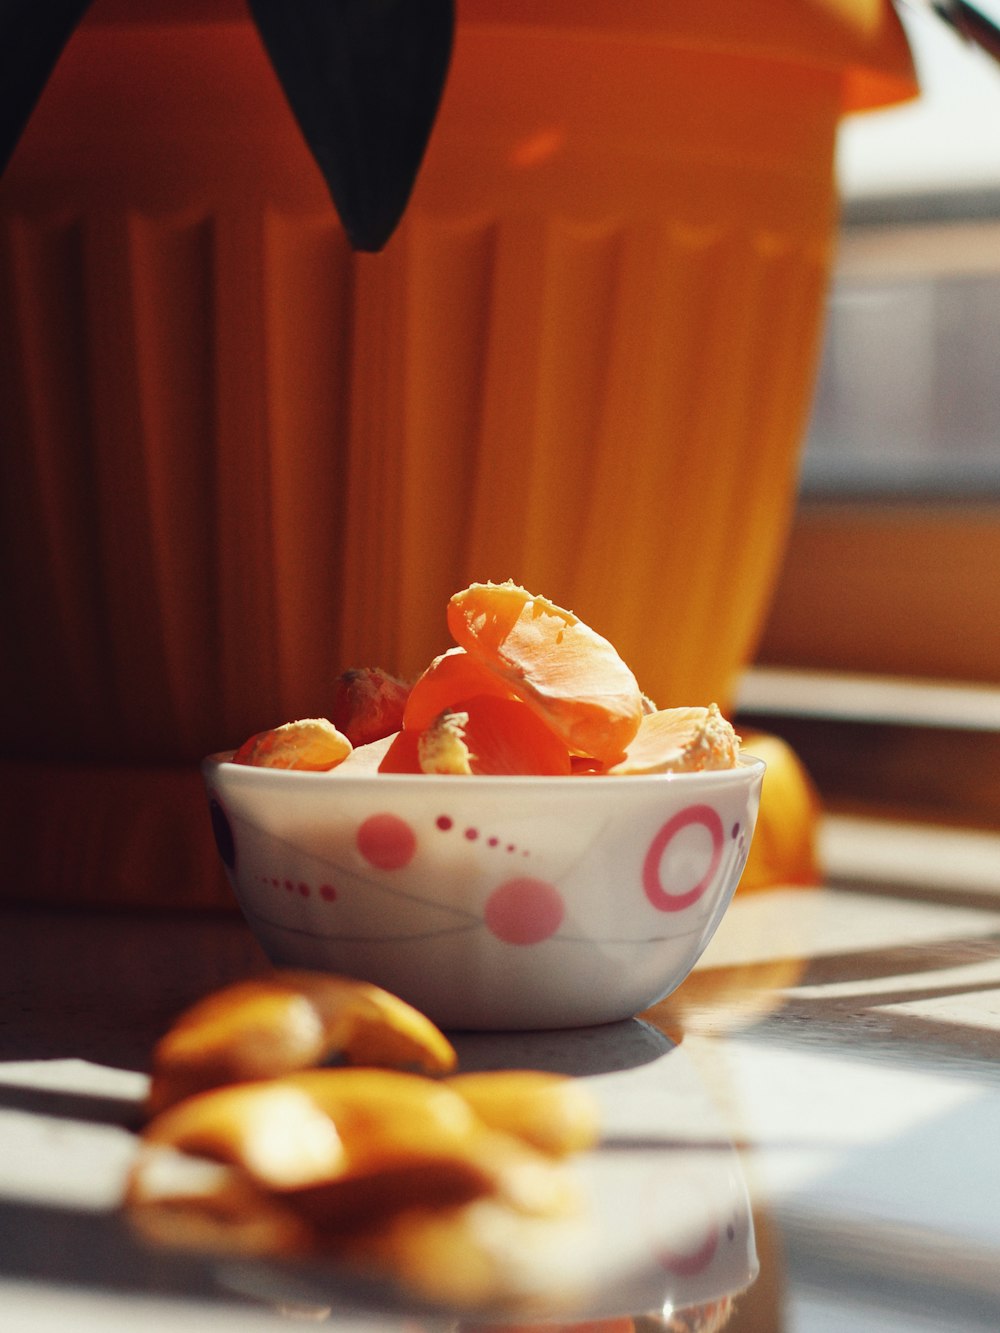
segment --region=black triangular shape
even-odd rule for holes
[[[387,243],[406,208],[438,110],[450,59],[454,28],[454,0],[249,0],[250,8],[271,61],[305,139],[325,179],[352,246],[357,250],[378,251]]]
[[[64,46],[89,5],[90,0],[0,0],[0,173],[5,169]]]

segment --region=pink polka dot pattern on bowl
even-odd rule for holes
[[[297,891],[302,898],[311,898],[315,892],[323,901],[331,903],[337,900],[338,895],[336,887],[328,882],[323,882],[318,887],[304,881],[296,882],[290,879],[282,879],[276,876],[264,874],[257,877],[259,883],[287,894],[293,894]]]
[[[403,868],[413,859],[417,845],[416,835],[408,823],[392,813],[380,813],[369,817],[359,826],[356,837],[357,849],[368,863],[380,870],[394,870]]]
[[[468,842],[484,841],[486,846],[492,849],[502,848],[509,854],[513,853],[518,850],[514,843],[504,843],[498,835],[491,833],[484,837],[479,828],[474,825],[463,826],[462,835]],[[439,831],[447,833],[451,831],[456,827],[454,819],[449,814],[440,814],[435,821],[435,826]],[[529,848],[522,848],[520,854],[524,857],[530,856]]]
[[[528,876],[505,881],[493,891],[485,904],[484,921],[489,931],[498,939],[508,944],[527,945],[539,943],[555,934],[562,922],[565,910],[563,899],[556,887],[545,881]]]
[[[643,864],[643,888],[651,904],[660,911],[673,912],[682,910],[698,901],[713,881],[721,860],[724,837],[721,819],[711,806],[702,804],[690,806],[679,812],[663,825],[652,840]],[[673,894],[662,884],[662,866],[664,856],[675,837],[687,828],[700,825],[706,829],[711,840],[711,849],[702,875],[688,891]]]

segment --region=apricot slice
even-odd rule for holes
[[[336,729],[326,718],[296,720],[256,734],[243,743],[233,756],[233,763],[282,769],[296,769],[312,771],[325,771],[336,767],[351,753],[352,747],[350,740]]]
[[[403,714],[409,693],[409,685],[380,668],[365,667],[350,669],[342,673],[335,682],[330,718],[334,724],[356,747],[380,740],[399,730],[403,723]]]
[[[380,1126],[395,1120],[399,1122],[395,1132],[400,1141],[408,1133],[416,1143],[424,1133],[445,1137],[460,1138],[473,1132],[478,1124],[477,1115],[469,1101],[447,1081],[407,1071],[381,1067],[354,1066],[306,1069],[286,1076],[280,1082],[303,1091],[336,1123],[351,1152],[355,1153]]]
[[[317,1179],[327,1179],[343,1167],[346,1154],[340,1135],[332,1120],[304,1089],[277,1080],[216,1088],[181,1101],[154,1118],[144,1132],[144,1141],[242,1167],[257,1184],[270,1189],[285,1190],[313,1183]]]
[[[444,1164],[446,1158],[457,1158],[455,1176],[462,1176],[464,1197],[470,1197],[470,1174],[474,1175],[478,1194],[494,1187],[479,1163],[469,1160],[469,1143],[485,1131],[468,1103],[457,1093],[429,1077],[381,1069],[359,1068],[313,1069],[277,1079],[214,1088],[177,1103],[154,1118],[144,1131],[143,1141],[239,1166],[261,1187],[284,1193],[394,1172],[413,1165]]]
[[[705,707],[681,707],[665,709],[643,715],[637,734],[626,748],[624,757],[605,771],[612,775],[688,772],[735,767],[739,758],[740,740],[730,722],[724,717],[715,703]]]
[[[533,1215],[561,1215],[578,1205],[577,1188],[549,1157],[526,1142],[488,1127],[460,1094],[435,1079],[393,1071],[360,1069],[315,1069],[280,1079],[216,1088],[184,1100],[153,1119],[143,1134],[144,1149],[167,1148],[239,1167],[258,1187],[281,1196],[298,1214],[325,1232],[359,1228],[410,1205],[445,1206],[487,1196],[501,1198],[515,1210]]]
[[[461,701],[475,696],[491,694],[501,697],[512,697],[513,691],[500,676],[462,648],[456,647],[436,657],[414,683],[406,703],[402,724],[405,729],[422,730],[431,724],[444,711],[459,707]]]
[[[268,979],[238,983],[207,996],[185,1012],[155,1046],[148,1108],[153,1114],[194,1093],[220,1085],[274,1077],[312,1066],[338,1054],[352,1063],[418,1068],[430,1074],[451,1072],[457,1059],[453,1046],[426,1016],[394,995],[370,983],[319,973],[284,971]]]
[[[421,771],[428,773],[491,775],[570,775],[570,755],[564,742],[528,705],[519,699],[485,694],[462,701],[456,710],[446,710],[420,733],[418,749]]]
[[[549,1155],[561,1157],[593,1147],[599,1138],[599,1117],[595,1100],[574,1078],[539,1070],[525,1069],[462,1073],[451,1076],[445,1084],[460,1094],[485,1124],[521,1139]]]
[[[581,1206],[578,1185],[560,1164],[507,1136],[481,1129],[460,1141],[429,1135],[421,1142],[407,1138],[398,1143],[388,1125],[384,1132],[374,1135],[366,1151],[348,1164],[342,1174],[290,1191],[283,1196],[295,1210],[325,1232],[354,1231],[413,1206],[440,1208],[478,1198],[493,1197],[523,1216],[553,1218],[568,1215]]]
[[[457,644],[502,678],[559,735],[569,750],[610,764],[617,761],[635,735],[644,712],[643,697],[633,674],[612,645],[571,612],[509,581],[503,584],[477,583],[451,597],[447,610],[448,626]]]
[[[489,1194],[507,1199],[512,1206],[529,1213],[559,1214],[576,1203],[576,1192],[566,1176],[530,1144],[487,1126],[465,1097],[442,1081],[402,1071],[359,1069],[308,1070],[281,1081],[304,1091],[330,1116],[344,1147],[344,1158],[329,1178],[297,1192],[296,1207],[325,1226],[360,1225],[363,1213],[394,1211],[408,1203],[449,1203]]]

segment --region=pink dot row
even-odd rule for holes
[[[274,877],[261,876],[262,882],[267,883],[276,888],[282,888],[290,893],[296,892],[303,897],[310,897],[313,891],[312,887],[304,882],[296,883],[289,879],[281,880]],[[337,898],[337,892],[334,886],[328,883],[323,883],[317,890],[318,895],[326,901],[331,902]]]
[[[453,821],[450,816],[442,815],[436,821],[437,828],[442,831],[449,831],[453,826]],[[464,837],[470,841],[476,841],[480,836],[480,832],[477,828],[469,826],[464,829]],[[489,847],[498,847],[500,840],[495,836],[491,836],[486,840]],[[505,850],[509,853],[513,853],[516,849],[516,844],[507,844]],[[522,855],[529,855],[528,850],[523,850]]]

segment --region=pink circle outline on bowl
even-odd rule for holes
[[[643,867],[643,888],[651,904],[659,911],[680,911],[693,904],[701,897],[712,881],[720,863],[724,841],[722,823],[716,811],[709,805],[692,805],[675,815],[662,826],[654,838],[647,852]],[[676,834],[691,824],[700,824],[706,828],[712,840],[712,853],[706,873],[690,890],[682,894],[668,894],[661,884],[659,872],[660,862],[666,847]]]

